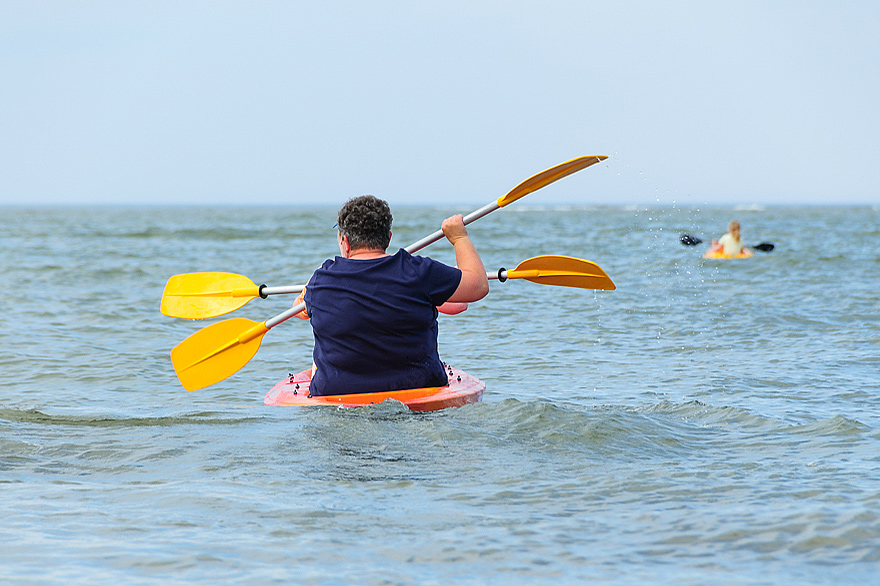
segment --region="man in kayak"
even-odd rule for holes
[[[447,313],[461,312],[467,303],[481,300],[488,292],[488,281],[481,259],[468,235],[461,215],[452,216],[442,223],[441,230],[454,248],[457,267],[452,267],[426,257],[414,256],[402,249],[392,256],[386,253],[391,237],[392,216],[388,204],[382,200],[368,195],[350,199],[338,212],[337,239],[341,256],[326,261],[312,276],[301,298],[306,304],[305,316],[311,320],[315,344],[313,353],[315,368],[310,389],[312,395],[330,395],[385,391],[446,385],[447,376],[437,351],[438,309]]]
[[[738,221],[731,221],[728,228],[728,232],[719,239],[713,239],[712,245],[709,251],[711,253],[722,253],[726,256],[736,256],[744,253],[751,256],[751,250],[743,246],[741,239],[741,228]]]

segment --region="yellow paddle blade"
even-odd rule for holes
[[[221,272],[199,272],[172,276],[167,282],[162,298],[160,310],[164,314],[172,317],[194,319],[200,319],[220,316],[239,309],[260,294],[259,287],[246,277],[236,274]]]
[[[549,285],[604,290],[615,290],[616,286],[604,271],[595,263],[574,257],[553,255],[535,257],[522,261],[515,269],[508,271],[506,275],[508,279],[522,278],[532,282]]]
[[[542,188],[558,180],[608,158],[607,156],[583,156],[571,160],[546,170],[531,177],[522,182],[504,196],[500,197],[497,201],[498,207],[503,207],[532,192]]]
[[[239,370],[250,361],[259,349],[263,335],[269,330],[264,323],[241,318],[234,318],[213,324],[195,333],[176,346],[171,353],[171,359],[176,373],[182,385],[189,391],[197,390],[224,380]]]

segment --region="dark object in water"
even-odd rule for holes
[[[680,240],[683,245],[689,246],[693,246],[702,243],[702,240],[686,233],[681,235]]]

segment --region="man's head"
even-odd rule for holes
[[[389,246],[391,235],[392,216],[387,202],[371,195],[365,195],[348,200],[338,212],[337,226],[341,234],[348,239],[350,247],[354,250],[363,249],[380,249],[384,251]]]

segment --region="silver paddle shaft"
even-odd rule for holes
[[[260,296],[265,298],[267,296],[271,295],[284,294],[301,293],[304,289],[306,285],[273,287],[269,287],[264,285],[260,287]]]
[[[434,233],[406,247],[405,250],[411,254],[416,252],[443,238],[444,234],[442,230],[439,230]],[[465,226],[479,219],[500,208],[496,200],[485,206],[469,214],[462,219]]]

